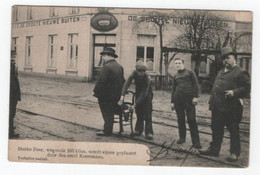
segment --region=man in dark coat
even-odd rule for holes
[[[93,91],[93,95],[98,98],[98,101],[100,108],[104,121],[104,128],[102,132],[97,132],[97,135],[102,136],[107,136],[112,134],[113,128],[114,118],[114,114],[119,112],[118,111],[120,110],[120,106],[117,104],[120,98],[122,87],[124,83],[124,71],[122,66],[114,59],[118,57],[115,53],[115,50],[111,48],[106,48],[100,53],[102,56],[102,58],[104,62],[103,67],[101,71]]]
[[[212,141],[209,148],[203,150],[199,150],[200,154],[205,155],[218,156],[220,151],[224,133],[224,126],[226,126],[230,134],[230,154],[227,158],[228,161],[237,161],[239,155],[241,150],[240,145],[239,124],[242,118],[243,107],[243,103],[242,99],[248,95],[250,91],[250,80],[248,72],[241,70],[236,64],[235,56],[233,51],[231,47],[226,47],[221,49],[221,56],[224,61],[225,67],[221,70],[219,72],[215,80],[209,102],[209,108],[212,112],[212,121],[211,125],[212,135]]]
[[[9,113],[9,138],[19,137],[17,136],[19,135],[14,134],[14,128],[15,130],[14,124],[14,120],[16,112],[16,108],[18,101],[22,100],[21,99],[20,88],[19,81],[17,75],[15,64],[15,62],[12,58],[11,63],[10,80],[10,96]]]
[[[172,87],[171,101],[172,105],[172,109],[174,109],[175,108],[177,116],[178,121],[179,137],[177,144],[181,144],[185,142],[186,138],[186,126],[185,113],[186,113],[190,131],[193,147],[197,149],[201,147],[200,145],[200,141],[197,123],[196,120],[196,112],[195,105],[197,105],[198,98],[199,94],[199,87],[197,78],[195,74],[192,70],[188,69],[185,68],[184,64],[184,60],[181,58],[176,58],[175,61],[175,65],[178,70],[176,74],[173,76]]]
[[[144,128],[144,120],[145,122],[145,131],[146,139],[151,140],[153,139],[152,118],[152,102],[153,96],[152,89],[150,83],[149,77],[146,73],[147,68],[146,67],[141,61],[138,61],[136,65],[136,70],[133,71],[125,83],[122,90],[121,97],[120,102],[119,100],[119,105],[122,105],[124,101],[124,97],[133,79],[135,81],[136,97],[136,101],[134,107],[132,107],[136,109],[137,119],[134,135],[138,136],[142,135]]]

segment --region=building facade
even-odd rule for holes
[[[154,20],[150,15],[155,9],[132,9],[106,8],[65,7],[37,6],[13,6],[12,11],[12,41],[11,50],[16,52],[16,63],[20,72],[32,73],[49,74],[56,76],[60,76],[79,77],[85,80],[90,81],[96,77],[102,66],[102,59],[99,53],[106,47],[113,47],[118,55],[117,61],[124,67],[126,79],[135,67],[136,61],[141,60],[147,65],[149,74],[158,74],[160,65],[160,31]],[[175,18],[163,17],[165,24],[163,28],[163,46],[169,45],[169,41],[173,39],[181,33],[183,26],[187,25],[187,21],[180,18]],[[237,27],[236,14],[231,14],[228,24],[231,30],[237,32],[252,31],[252,27],[247,29],[243,26],[249,26],[241,23]],[[201,63],[200,70],[201,74],[209,74],[210,70],[210,65],[215,56],[206,56],[205,62]],[[237,45],[242,51],[246,50],[250,52],[251,37],[242,40]],[[183,53],[178,53],[178,57],[183,57],[187,68],[193,68],[194,63],[192,63],[191,54]],[[238,64],[246,69],[251,70],[251,58],[247,57],[239,58]],[[178,15],[180,10],[156,10],[157,12],[171,16]],[[169,67],[169,72],[175,72],[174,67],[172,63]]]

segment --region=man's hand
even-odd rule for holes
[[[171,109],[174,110],[175,110],[175,108],[174,103],[171,103]]]
[[[233,90],[228,90],[226,91],[225,92],[225,98],[231,98],[235,95],[234,94]]]
[[[193,106],[194,105],[197,105],[198,103],[198,98],[194,97],[192,101]]]
[[[131,106],[130,107],[129,111],[133,112],[136,106],[136,104],[135,104]]]
[[[120,99],[118,103],[119,106],[122,106],[124,102],[124,101]]]
[[[124,96],[121,96],[121,97],[118,103],[119,106],[122,106],[124,102]]]

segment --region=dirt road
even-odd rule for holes
[[[131,143],[138,143],[147,145],[150,148],[152,160],[149,165],[176,166],[223,167],[244,167],[248,165],[249,135],[249,124],[250,118],[249,112],[250,100],[245,101],[245,111],[243,121],[241,125],[241,135],[242,153],[238,162],[231,164],[227,163],[225,159],[229,152],[229,135],[226,131],[219,158],[207,157],[201,157],[197,155],[195,150],[191,146],[191,142],[189,132],[187,132],[187,140],[185,144],[181,145],[174,144],[178,137],[178,128],[175,113],[170,110],[170,92],[162,91],[154,91],[154,97],[153,104],[154,108],[153,115],[153,125],[155,134],[153,141],[147,141],[144,136],[131,138],[130,135],[130,127],[125,126],[123,136],[118,136],[119,129],[118,124],[114,125],[114,134],[110,137],[100,137],[96,136],[95,132],[101,130],[103,126],[103,121],[96,98],[92,97],[91,94],[94,87],[94,83],[84,83],[78,82],[60,81],[36,77],[19,77],[22,94],[22,100],[18,105],[17,114],[15,119],[16,133],[20,134],[19,139],[42,140],[58,140],[88,142],[108,142]],[[199,104],[197,107],[198,120],[201,142],[203,147],[207,147],[211,140],[210,119],[207,102],[209,95],[201,94],[199,100]],[[163,149],[167,149],[167,155],[161,155],[161,158],[152,159],[154,156]]]

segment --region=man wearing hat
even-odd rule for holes
[[[103,67],[101,71],[93,91],[93,96],[97,97],[100,108],[104,121],[104,127],[103,131],[99,132],[97,132],[97,135],[102,136],[108,136],[112,134],[113,128],[114,118],[114,114],[119,112],[118,111],[120,110],[120,106],[117,104],[120,98],[122,87],[124,83],[124,71],[122,66],[114,59],[118,57],[115,53],[115,50],[111,48],[104,48],[104,50],[100,53],[103,59]]]
[[[199,86],[197,78],[195,74],[192,70],[188,69],[185,68],[184,63],[184,59],[182,58],[175,58],[174,62],[177,69],[177,73],[173,76],[172,83],[172,92],[171,96],[172,110],[176,110],[177,117],[178,121],[179,139],[177,140],[177,144],[181,144],[185,142],[186,140],[186,125],[185,114],[187,115],[187,119],[190,131],[191,138],[193,147],[197,149],[201,148],[199,135],[198,128],[196,120],[196,111],[195,106],[197,105],[199,93]]]
[[[218,156],[220,151],[223,137],[224,133],[224,126],[226,126],[230,134],[230,154],[227,158],[227,161],[233,162],[237,160],[240,155],[240,145],[239,124],[242,118],[243,107],[243,103],[242,99],[248,95],[250,91],[250,80],[248,72],[242,70],[237,66],[235,57],[235,53],[231,47],[224,47],[221,51],[221,56],[224,62],[224,68],[220,71],[216,77],[209,101],[209,108],[212,112],[212,120],[211,124],[212,136],[212,140],[209,148],[203,150],[199,150],[200,154],[214,156]]]
[[[124,84],[121,95],[121,98],[118,105],[122,105],[124,101],[124,97],[133,79],[135,81],[136,97],[136,101],[134,107],[136,110],[137,117],[137,121],[135,127],[135,131],[134,136],[138,136],[142,135],[144,128],[144,120],[145,122],[145,133],[146,139],[151,140],[153,139],[152,118],[152,102],[153,96],[152,89],[150,85],[150,82],[149,77],[146,72],[147,68],[143,63],[142,61],[138,61],[135,66],[136,70],[133,71],[127,80]]]

